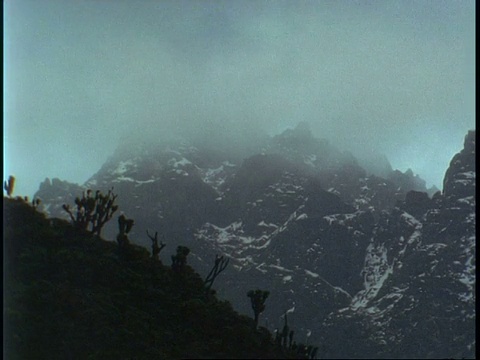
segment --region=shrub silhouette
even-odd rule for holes
[[[118,207],[115,202],[117,195],[112,192],[113,188],[106,194],[102,194],[100,190],[96,191],[95,196],[92,196],[92,190],[88,190],[82,194],[82,198],[77,197],[75,200],[76,208],[76,214],[74,215],[69,205],[65,204],[63,205],[63,209],[68,213],[75,227],[84,230],[90,231],[91,234],[100,236],[103,227],[112,217]]]
[[[228,264],[230,259],[226,259],[222,256],[220,256],[216,255],[215,260],[214,266],[210,272],[207,276],[204,282],[206,287],[207,292],[208,294],[208,292],[212,286],[214,281],[219,274],[226,268]]]
[[[132,219],[127,219],[123,213],[122,215],[120,215],[118,219],[119,233],[117,236],[117,241],[119,245],[120,250],[125,250],[125,249],[129,244],[130,243],[127,235],[130,231],[134,224],[134,220]]]
[[[176,272],[181,272],[184,268],[187,262],[187,256],[190,252],[190,248],[183,246],[178,246],[177,249],[177,253],[176,255],[172,255],[172,266],[171,264],[172,269]]]
[[[255,329],[256,328],[258,327],[258,322],[259,314],[263,312],[265,309],[265,302],[269,295],[269,291],[263,291],[259,289],[255,290],[252,290],[248,291],[247,295],[250,299],[251,301],[251,305],[254,312]]]
[[[149,234],[148,229],[147,232],[147,236],[151,239],[152,243],[152,259],[155,261],[160,261],[158,256],[160,252],[166,245],[161,241],[159,247],[158,240],[158,232],[155,232],[155,236],[154,237]]]
[[[10,197],[13,193],[15,182],[15,177],[11,175],[10,175],[7,183],[7,181],[4,182],[4,188],[7,193],[7,196]]]

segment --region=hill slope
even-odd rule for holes
[[[49,219],[21,200],[4,198],[4,231],[5,271],[4,313],[5,317],[4,355],[9,359],[166,359],[193,358],[293,358],[276,346],[270,333],[264,328],[254,330],[254,320],[235,312],[228,301],[219,301],[212,293],[206,293],[202,278],[187,265],[180,273],[152,259],[147,249],[132,244],[125,253],[119,253],[117,244],[82,232],[60,219]]]

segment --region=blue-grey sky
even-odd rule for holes
[[[330,1],[202,0],[142,0],[4,0],[4,178],[13,173],[17,178],[16,194],[32,196],[46,176],[82,183],[95,173],[114,150],[123,133],[143,128],[147,134],[189,130],[204,134],[219,128],[246,137],[258,128],[269,133],[278,132],[301,121],[308,121],[316,137],[325,137],[343,149],[359,154],[375,151],[385,153],[394,167],[403,171],[410,167],[430,184],[441,188],[444,173],[453,155],[461,149],[464,135],[475,126],[475,2],[467,0]]]

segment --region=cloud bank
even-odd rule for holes
[[[31,195],[46,176],[82,183],[102,165],[125,133],[143,131],[147,134],[193,134],[206,137],[222,133],[236,134],[240,142],[260,132],[275,134],[302,121],[308,121],[316,137],[328,138],[339,147],[361,155],[375,151],[385,153],[394,167],[403,170],[410,167],[430,184],[439,187],[450,159],[461,148],[466,130],[475,128],[475,62],[474,1],[193,1],[44,1],[13,0],[5,2],[4,59],[4,173],[18,176],[18,193]]]

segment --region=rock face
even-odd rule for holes
[[[461,199],[470,196],[475,195],[475,131],[469,131],[465,138],[464,147],[462,151],[454,156],[445,175],[444,182],[443,194],[448,202],[452,204],[459,201]],[[466,203],[465,201],[461,201],[461,203]]]
[[[341,348],[324,348],[327,357],[356,357],[360,358],[381,357],[402,358],[406,357],[419,358],[473,358],[475,354],[475,160],[475,132],[469,132],[465,140],[464,149],[454,157],[445,177],[445,187],[443,195],[437,194],[431,201],[418,193],[408,193],[405,201],[375,224],[367,251],[363,270],[364,288],[356,294],[349,306],[333,312],[326,318],[322,344],[338,344],[337,339],[347,333],[351,335]]]
[[[272,138],[261,146],[261,153],[253,154],[242,161],[183,142],[120,148],[88,182],[81,187],[58,181],[42,184],[36,196],[42,198],[44,209],[52,216],[66,216],[60,211],[62,203],[69,203],[86,188],[106,190],[114,186],[120,209],[136,221],[129,238],[141,245],[150,246],[145,230],[154,230],[164,235],[168,247],[160,253],[167,264],[177,245],[186,245],[192,250],[188,261],[202,274],[208,274],[217,253],[230,257],[230,265],[215,281],[214,287],[222,297],[231,300],[237,310],[247,314],[251,313],[246,291],[258,288],[271,291],[259,323],[273,329],[283,327],[282,315],[287,311],[290,326],[295,330],[296,341],[320,346],[318,356],[331,358],[410,357],[473,357],[475,353],[475,131],[469,132],[462,151],[454,157],[446,173],[443,193],[428,196],[424,181],[410,171],[404,172],[386,170],[386,177],[368,175],[351,154],[340,151],[326,141],[314,138],[305,123]],[[114,239],[117,231],[115,221],[105,227],[106,238]]]

